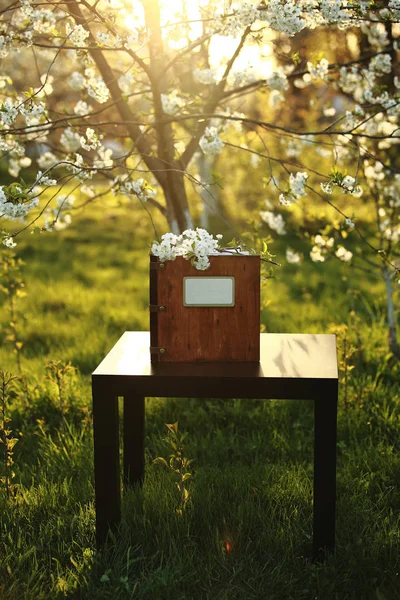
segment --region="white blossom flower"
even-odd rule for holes
[[[269,95],[269,103],[270,107],[274,109],[280,106],[280,105],[285,99],[284,95],[280,92],[277,90],[272,90]]]
[[[286,259],[289,264],[300,264],[302,260],[302,258],[301,254],[295,251],[289,247],[287,247],[286,252]]]
[[[338,246],[337,250],[336,250],[335,254],[338,258],[344,262],[350,262],[352,258],[353,254],[351,251],[347,250],[342,246]]]
[[[214,85],[216,82],[216,75],[214,70],[210,69],[194,69],[193,74],[194,78],[200,83],[204,85]]]
[[[76,25],[73,29],[70,23],[66,23],[66,34],[70,41],[75,45],[80,47],[85,46],[85,41],[89,36],[89,32],[81,25]]]
[[[370,60],[369,67],[370,71],[376,71],[380,73],[390,73],[392,69],[392,62],[390,54],[382,54],[374,57]]]
[[[44,152],[36,161],[40,168],[44,170],[46,170],[51,167],[55,165],[58,161],[56,157],[53,153],[48,151],[49,152]]]
[[[86,136],[80,136],[80,143],[81,147],[88,151],[93,150],[101,146],[101,140],[103,136],[102,135],[98,136],[93,128],[86,128]]]
[[[126,176],[120,176],[115,179],[116,189],[121,193],[130,196],[134,195],[140,200],[144,202],[150,198],[156,196],[156,191],[149,185],[147,181],[142,178],[137,179],[135,181]]]
[[[296,175],[290,174],[289,180],[290,192],[297,198],[306,194],[305,187],[308,177],[308,172],[297,172]]]
[[[271,229],[275,231],[280,235],[285,235],[286,233],[285,225],[283,217],[279,214],[275,214],[274,212],[270,211],[261,211],[260,214],[261,218]]]
[[[310,252],[310,256],[312,261],[315,262],[323,262],[325,261],[325,257],[323,253],[321,252],[321,248],[318,246],[313,246],[312,250]]]
[[[165,94],[161,94],[161,98],[162,108],[165,114],[172,116],[178,113],[180,109],[185,105],[184,101],[178,96],[176,92],[172,92],[170,95]]]
[[[9,248],[13,248],[16,247],[17,244],[14,242],[13,237],[5,237],[3,240],[3,245]]]
[[[314,241],[317,247],[322,248],[332,248],[334,244],[334,239],[333,237],[327,238],[324,237],[319,234],[317,234],[314,239]]]
[[[65,129],[61,135],[60,140],[61,144],[63,145],[68,152],[73,152],[81,147],[80,135],[70,127]]]
[[[323,58],[315,65],[311,62],[307,62],[307,68],[312,80],[320,80],[318,79],[326,80],[329,70],[328,71],[329,64],[327,59]]]
[[[361,195],[362,192],[362,188],[360,186],[356,186],[356,179],[348,175],[347,175],[342,179],[341,183],[341,187],[347,192],[355,196]]]
[[[38,171],[35,181],[34,185],[53,186],[57,184],[57,180],[53,179],[42,173],[42,171]]]
[[[266,10],[260,12],[260,19],[268,22],[271,28],[286,34],[292,36],[301,31],[306,25],[306,21],[301,16],[301,8],[292,0],[269,0]]]
[[[217,252],[219,245],[219,240],[223,237],[219,234],[215,238],[204,229],[198,228],[195,230],[185,230],[180,236],[170,233],[164,234],[161,238],[161,242],[154,242],[151,248],[152,255],[159,257],[160,261],[175,260],[176,256],[181,256],[187,260],[191,260],[193,265],[199,270],[206,270],[210,265],[209,256]]]
[[[283,206],[287,207],[292,205],[292,198],[291,198],[289,193],[281,193],[279,196],[279,204]]]
[[[204,154],[216,155],[220,153],[224,145],[224,143],[219,136],[218,132],[218,128],[213,126],[211,127],[207,127],[204,134],[201,138],[199,142],[200,147]]]
[[[77,71],[73,71],[68,81],[70,88],[75,91],[80,91],[84,89],[86,84],[86,80],[83,74]]]
[[[135,79],[132,73],[127,72],[122,75],[118,78],[118,83],[119,87],[123,93],[128,94],[132,91],[133,86],[135,82]]]
[[[97,152],[99,157],[98,159],[94,160],[93,165],[96,169],[109,168],[113,166],[113,161],[111,157],[113,153],[112,149],[107,149],[103,146],[100,146]]]
[[[111,37],[109,33],[107,32],[98,32],[96,36],[97,38],[98,43],[101,45],[110,45]]]
[[[18,115],[18,110],[10,98],[6,98],[2,105],[0,109],[0,115],[3,122],[7,125],[12,125],[15,121]]]
[[[334,192],[333,191],[332,187],[330,183],[321,183],[320,186],[323,192],[330,195]]]
[[[16,158],[11,157],[9,161],[8,167],[8,171],[13,177],[17,178],[22,168],[26,168],[30,166],[32,162],[30,158],[25,156],[25,157],[20,158],[16,157]]]
[[[33,29],[38,33],[47,33],[51,31],[55,27],[56,23],[56,16],[52,10],[48,9],[43,9],[39,10],[32,10],[30,15],[30,19],[32,23]]]
[[[85,116],[89,114],[92,110],[92,108],[85,101],[79,100],[75,106],[74,109],[74,114],[78,115],[79,116]]]
[[[341,21],[344,22],[349,19],[349,15],[342,8],[343,4],[342,0],[321,0],[319,4],[319,9],[323,17],[327,22],[332,24],[337,23]]]
[[[4,190],[4,186],[0,186],[0,216],[4,217],[11,220],[24,219],[30,211],[37,206],[39,201],[36,197],[31,200],[26,200],[14,201],[16,200],[9,201]]]
[[[283,67],[278,67],[273,73],[266,78],[266,84],[271,90],[286,91],[289,87],[289,83]]]
[[[101,77],[92,76],[87,80],[87,86],[88,94],[95,99],[98,103],[102,104],[108,101],[110,94],[108,88]]]

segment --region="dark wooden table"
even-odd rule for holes
[[[335,539],[336,471],[336,438],[338,379],[335,335],[320,334],[261,334],[261,363],[150,363],[150,337],[148,332],[125,332],[92,375],[96,520],[96,538],[99,546],[105,542],[109,528],[120,521],[121,485],[120,471],[118,397],[124,397],[123,472],[125,485],[144,482],[144,397],[168,397],[290,399],[309,399],[314,401],[314,455],[313,554],[315,559],[334,549]]]

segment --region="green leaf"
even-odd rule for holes
[[[165,459],[161,457],[158,457],[153,460],[154,465],[155,464],[161,464],[168,468],[168,464],[166,460]]]
[[[178,430],[178,421],[173,424],[166,424],[166,427],[173,433],[177,434]]]

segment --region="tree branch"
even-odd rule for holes
[[[223,96],[228,76],[234,63],[240,52],[251,29],[251,27],[247,27],[244,32],[238,45],[234,53],[228,62],[221,80],[216,87],[211,97],[207,103],[204,112],[206,113],[213,113]],[[200,124],[196,133],[187,146],[181,157],[180,162],[183,169],[186,168],[198,147],[200,139],[204,133],[208,123],[208,121],[206,120]]]
[[[155,173],[155,177],[161,186],[166,178],[162,172],[162,164],[158,158],[151,156],[151,148],[143,135],[139,126],[135,124],[136,120],[131,110],[123,98],[115,76],[101,49],[95,47],[89,51],[101,74],[103,79],[109,90],[112,98],[131,137],[143,158],[143,160],[148,168]],[[90,44],[94,46],[94,38],[83,16],[77,0],[70,0],[67,5],[69,12],[73,16],[77,23],[82,25],[89,33]]]

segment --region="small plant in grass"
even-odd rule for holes
[[[345,324],[340,325],[335,325],[330,327],[330,332],[335,334],[338,339],[338,353],[339,383],[343,386],[344,394],[344,405],[347,410],[349,406],[348,389],[350,374],[354,367],[350,362],[357,349],[349,338],[348,326]]]
[[[13,351],[16,356],[18,374],[22,376],[21,357],[21,351],[23,344],[20,338],[18,323],[18,314],[16,308],[16,304],[18,300],[26,296],[24,289],[25,285],[21,276],[21,267],[23,263],[21,259],[17,258],[13,252],[3,252],[0,258],[0,291],[6,296],[7,300],[9,316],[9,323],[6,329],[6,340],[12,345]]]
[[[168,437],[165,439],[172,451],[169,457],[169,463],[162,457],[158,457],[153,460],[154,463],[161,464],[174,473],[176,479],[175,483],[179,493],[179,504],[176,513],[181,517],[191,496],[188,481],[193,476],[189,469],[193,461],[185,456],[183,442],[186,437],[185,433],[180,433],[178,429],[178,421],[173,424],[166,424],[168,431]]]
[[[5,489],[8,500],[12,496],[16,489],[16,485],[11,482],[15,476],[13,469],[14,462],[13,457],[13,449],[19,439],[13,437],[13,433],[9,426],[10,420],[8,416],[8,403],[11,391],[15,382],[18,378],[10,373],[0,369],[0,408],[1,412],[0,429],[0,443],[3,449],[3,474],[0,478],[0,483]]]
[[[53,360],[46,365],[47,379],[51,381],[57,388],[58,399],[60,414],[63,415],[67,412],[68,408],[65,401],[66,399],[65,393],[67,384],[71,384],[72,380],[76,372],[76,368],[72,366],[71,362],[65,363],[60,360]]]

